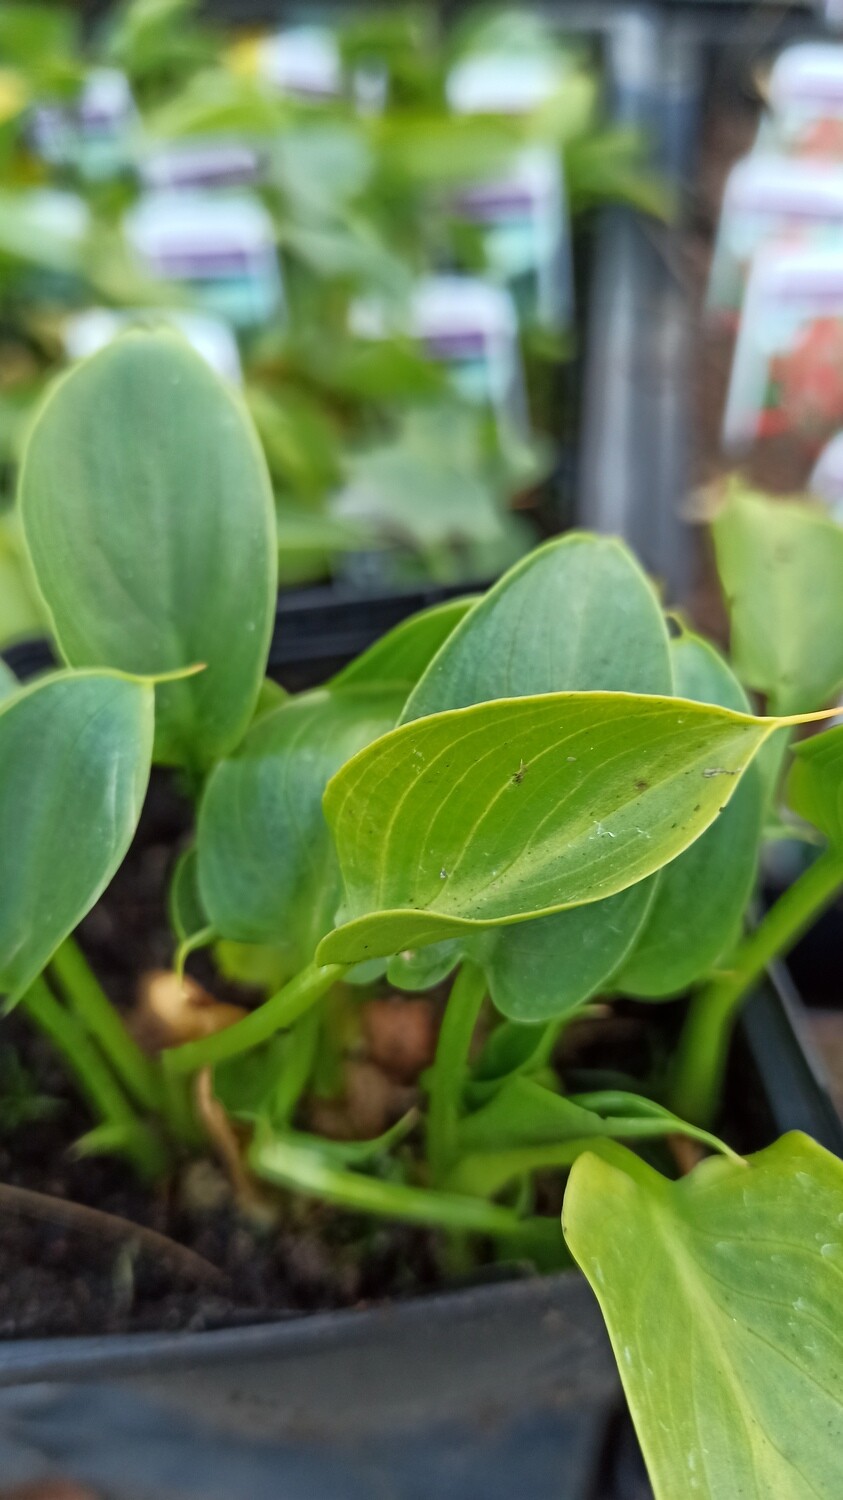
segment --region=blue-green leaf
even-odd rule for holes
[[[125,855],[138,821],[149,774],[153,729],[153,687],[106,671],[54,674],[0,703],[0,993],[16,1002],[49,961],[58,946],[98,899]]]
[[[175,334],[131,331],[77,366],[52,387],[31,431],[23,462],[19,492],[26,540],[62,654],[74,666],[107,666],[140,675],[158,676],[203,663],[204,672],[156,688],[156,758],[164,761],[205,767],[237,744],[252,717],[263,677],[275,606],[276,566],[273,497],[262,451],[240,398]]]

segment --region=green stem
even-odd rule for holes
[[[475,1197],[444,1193],[399,1182],[390,1182],[332,1165],[318,1150],[283,1139],[257,1135],[249,1153],[249,1163],[257,1175],[276,1185],[355,1212],[439,1228],[505,1237],[522,1233],[530,1223],[519,1219],[511,1210]],[[551,1222],[551,1232],[559,1236],[558,1223]]]
[[[167,1168],[166,1156],[160,1143],[134,1112],[105,1061],[76,1018],[56,1000],[43,978],[38,978],[20,1002],[32,1019],[50,1039],[75,1077],[95,1112],[104,1122],[118,1127],[125,1136],[125,1149],[143,1176],[158,1177]]]
[[[732,1029],[745,996],[772,961],[785,954],[831,902],[843,883],[843,854],[827,848],[783,894],[736,949],[728,972],[715,979],[692,1000],[675,1057],[669,1102],[675,1112],[694,1124],[710,1124],[719,1102]]]
[[[470,1045],[487,988],[484,972],[476,965],[466,960],[461,966],[448,999],[439,1035],[431,1076],[427,1131],[428,1158],[434,1183],[440,1185],[452,1165],[457,1152],[457,1129]]]
[[[126,1029],[119,1015],[103,991],[75,940],[70,936],[61,944],[50,963],[50,970],[70,1009],[89,1035],[95,1039],[127,1091],[138,1105],[154,1114],[160,1112],[163,1102],[163,1093],[159,1071],[154,1063],[140,1048]]]
[[[200,1148],[206,1144],[205,1134],[199,1122],[193,1103],[190,1079],[162,1068],[162,1111],[171,1135],[182,1144],[191,1149]]]
[[[241,1054],[267,1040],[278,1031],[289,1027],[347,973],[347,966],[335,965],[318,966],[312,962],[280,990],[247,1016],[229,1027],[212,1035],[163,1052],[162,1059],[165,1069],[177,1074],[191,1073]]]
[[[271,1107],[271,1117],[275,1128],[289,1125],[302,1095],[312,1075],[319,1038],[321,1017],[318,1009],[314,1007],[304,1014],[292,1030],[284,1049],[284,1063],[274,1094]]]

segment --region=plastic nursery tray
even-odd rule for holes
[[[331,586],[280,592],[268,664],[270,675],[281,681],[291,692],[319,684],[396,625],[415,612],[470,591],[460,586],[419,588],[375,594],[362,598],[352,590]],[[57,664],[50,642],[41,638],[21,641],[6,648],[2,657],[21,680],[26,680]],[[470,592],[482,592],[487,583],[476,583]]]

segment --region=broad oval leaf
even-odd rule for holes
[[[766,497],[735,487],[728,503],[712,524],[718,568],[731,615],[731,657],[739,677],[750,687],[766,695],[770,710],[783,715],[813,710],[829,702],[843,683],[843,528],[820,509],[802,501],[792,503]]]
[[[339,869],[322,808],[322,796],[329,778],[351,755],[393,726],[404,698],[404,691],[372,687],[347,687],[313,692],[291,700],[257,720],[234,755],[218,764],[209,779],[199,813],[197,842],[199,891],[209,922],[221,937],[240,942],[274,944],[289,951],[296,963],[307,964],[319,939],[331,928],[340,896]]]
[[[754,885],[763,820],[763,795],[758,765],[751,766],[724,812],[696,842],[661,872],[655,898],[630,958],[614,981],[614,987],[634,996],[656,998],[679,994],[710,967],[739,935],[745,911]],[[699,637],[687,633],[671,643],[676,691],[683,697],[740,711],[749,710],[746,697],[731,671],[715,650]]]
[[[522,920],[613,895],[649,875],[683,851],[721,812],[757,749],[779,723],[678,699],[611,693],[564,693],[481,704],[401,725],[349,761],[327,786],[324,808],[337,845],[345,888],[344,924],[320,944],[318,962],[355,962],[432,942],[466,930]]]
[[[537,549],[493,587],[449,637],[410,697],[402,717],[404,721],[482,701],[550,692],[600,690],[657,693],[672,691],[671,659],[665,622],[655,591],[630,552],[617,540],[574,533]],[[484,967],[495,1006],[513,1020],[538,1023],[570,1013],[603,985],[632,948],[653,899],[653,880],[607,899],[486,935],[471,955]]]
[[[378,685],[404,687],[407,692],[416,684],[432,659],[455,628],[475,605],[475,598],[467,597],[444,602],[416,613],[388,632],[333,677],[331,687]]]
[[[140,675],[160,675],[202,662],[203,673],[156,688],[156,758],[165,762],[206,766],[237,743],[251,719],[263,677],[274,612],[276,569],[273,498],[263,455],[241,400],[186,343],[173,334],[131,331],[76,367],[52,388],[37,418],[24,455],[20,491],[25,536],[62,654],[73,666],[109,666]]]
[[[669,694],[672,684],[667,632],[655,592],[629,551],[618,541],[573,533],[537,549],[513,568],[479,601],[448,638],[421,679],[402,713],[402,722],[490,700],[563,691],[601,690]]]
[[[674,1184],[617,1147],[608,1161],[589,1153],[576,1160],[566,1193],[563,1219],[568,1245],[591,1283],[602,1308],[657,1500],[732,1500],[736,1495],[768,1500],[839,1500],[843,1446],[843,1341],[841,1337],[840,1292],[843,1269],[843,1164],[809,1139],[794,1132],[743,1163],[711,1159]]]
[[[57,947],[94,904],[122,861],[135,830],[148,781],[153,735],[154,699],[151,685],[103,671],[53,674],[0,704],[0,992],[16,1002],[48,962]]]
[[[803,741],[794,747],[794,759],[788,782],[788,800],[794,811],[821,831],[836,848],[843,848],[843,725]]]
[[[509,1019],[526,1023],[538,1023],[569,1014],[607,983],[634,944],[651,910],[661,876],[654,875],[606,899],[500,929],[490,935],[477,959],[486,972],[491,997],[498,1010]]]

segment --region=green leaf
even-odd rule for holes
[[[401,990],[412,991],[423,991],[436,986],[451,974],[464,957],[467,945],[459,939],[448,939],[417,950],[409,950],[395,955],[389,958],[386,971],[388,982]]]
[[[335,1165],[329,1143],[293,1132],[276,1135],[265,1129],[257,1132],[248,1153],[249,1167],[260,1177],[280,1187],[359,1214],[372,1214],[382,1218],[506,1238],[516,1238],[533,1226],[546,1233],[548,1220],[522,1220],[509,1209],[480,1202],[476,1197],[435,1191],[383,1180]]]
[[[476,960],[486,971],[491,997],[498,1010],[509,1019],[526,1023],[538,1023],[570,1014],[608,982],[634,943],[652,908],[660,877],[654,875],[606,899],[507,927],[469,943]]]
[[[378,541],[363,528],[305,508],[279,502],[276,513],[279,585],[283,587],[320,579],[331,573],[334,560],[342,553],[363,551],[378,547]]]
[[[489,1034],[476,1061],[472,1066],[470,1087],[472,1096],[480,1101],[497,1091],[506,1079],[527,1073],[534,1074],[537,1070],[545,1067],[551,1050],[560,1030],[559,1026],[530,1026],[503,1020]]]
[[[261,1119],[272,1119],[272,1105],[287,1063],[292,1032],[284,1032],[239,1055],[226,1060],[214,1067],[213,1082],[215,1096],[222,1104],[229,1117],[254,1123]]]
[[[497,699],[556,692],[597,690],[668,694],[672,688],[668,636],[655,592],[629,551],[616,541],[574,533],[538,548],[515,567],[473,607],[436,655],[404,708],[402,723],[443,711]]]
[[[220,762],[209,778],[199,813],[197,845],[200,895],[211,925],[222,937],[240,942],[278,944],[290,951],[298,965],[308,962],[319,939],[331,928],[340,896],[339,870],[322,809],[322,794],[331,775],[346,759],[392,726],[405,695],[390,688],[362,686],[316,691],[291,700],[256,721],[233,757]]]
[[[369,684],[391,686],[409,691],[415,685],[435,654],[475,604],[473,597],[447,601],[419,612],[399,624],[339,672],[332,680],[333,687]]]
[[[788,782],[788,801],[794,811],[822,832],[834,847],[843,847],[843,725],[800,742],[794,748],[794,758]]]
[[[655,897],[633,952],[612,984],[625,993],[646,997],[662,997],[681,993],[713,964],[737,939],[755,880],[763,817],[763,795],[758,765],[751,766],[726,809],[695,843],[661,872]],[[676,690],[681,696],[739,711],[749,710],[746,697],[726,663],[711,646],[698,637],[687,633],[671,643]]]
[[[574,533],[540,548],[511,570],[475,607],[450,636],[409,699],[402,721],[483,701],[539,693],[596,689],[636,692],[671,692],[672,680],[667,630],[655,592],[629,551],[617,541]],[[510,1019],[535,1023],[572,1012],[607,981],[634,944],[655,893],[651,880],[600,902],[492,933],[471,945],[471,955],[485,970],[495,1006]]]
[[[404,418],[398,436],[353,458],[349,464],[349,482],[333,502],[333,513],[340,518],[369,525],[393,539],[426,555],[440,548],[472,542],[492,544],[501,539],[501,506],[490,474],[484,467],[478,441],[480,417],[476,411],[464,410],[452,401],[449,407],[441,403],[431,410],[411,410]]]
[[[459,1152],[493,1151],[505,1148],[549,1144],[559,1141],[605,1134],[604,1123],[599,1116],[529,1078],[517,1075],[507,1080],[491,1100],[461,1121],[458,1130]]]
[[[48,962],[55,950],[97,900],[122,861],[137,825],[149,774],[153,729],[153,687],[105,672],[56,673],[0,704],[0,992],[17,1002]]]
[[[678,1183],[670,1183],[618,1147],[609,1160],[583,1154],[572,1169],[563,1216],[567,1242],[592,1285],[603,1310],[657,1500],[730,1500],[737,1496],[799,1500],[838,1500],[843,1446],[843,1345],[840,1321],[840,1291],[843,1268],[843,1164],[804,1136],[791,1133],[744,1164],[710,1159]]]
[[[209,926],[207,914],[202,903],[198,880],[198,858],[195,846],[191,846],[181,854],[176,864],[171,881],[168,900],[168,913],[171,926],[180,944],[186,943]]]
[[[809,711],[830,702],[843,682],[843,530],[826,513],[804,501],[790,503],[734,488],[728,504],[712,523],[718,566],[731,617],[731,653],[737,675],[750,687],[766,695],[772,712],[787,714]]]
[[[613,895],[654,872],[694,842],[728,801],[751,758],[778,723],[678,699],[594,692],[564,693],[486,703],[405,724],[356,755],[329,783],[323,804],[339,853],[346,893],[343,925],[320,944],[319,962],[355,962],[489,926],[514,922]]]
[[[493,1197],[514,1180],[529,1176],[538,1171],[568,1167],[596,1140],[655,1140],[671,1134],[683,1134],[717,1150],[727,1150],[714,1136],[684,1122],[664,1108],[636,1095],[592,1095],[570,1100],[526,1078],[516,1077],[506,1083],[492,1100],[461,1124],[458,1144],[465,1153],[447,1178],[449,1190]],[[590,1099],[603,1108],[585,1107],[583,1101]]]
[[[19,684],[14,674],[2,659],[0,659],[0,701],[10,697],[17,692],[19,688]]]
[[[34,582],[18,531],[11,515],[0,515],[0,647],[30,636],[36,636],[45,634],[44,613],[36,594]]]
[[[74,666],[105,665],[140,675],[159,675],[202,662],[206,669],[198,675],[156,688],[156,757],[166,762],[208,765],[238,742],[251,718],[263,676],[274,614],[276,566],[272,496],[263,456],[240,400],[181,339],[171,334],[131,331],[76,367],[54,386],[38,416],[25,451],[20,489],[25,535],[64,658]]]

